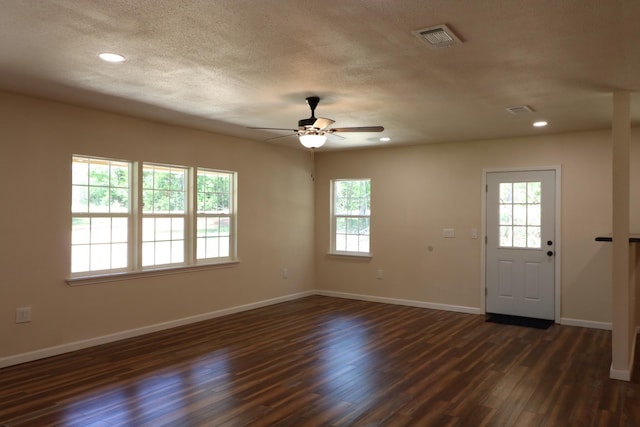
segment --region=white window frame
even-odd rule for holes
[[[149,162],[102,158],[102,157],[74,154],[71,159],[80,158],[129,163],[129,213],[94,213],[71,213],[72,218],[93,216],[105,217],[110,216],[119,217],[126,216],[128,220],[128,231],[127,248],[128,264],[126,268],[72,272],[66,280],[69,285],[79,285],[121,280],[132,276],[180,273],[194,269],[226,267],[237,263],[237,172],[180,165],[173,165]],[[199,215],[197,211],[197,178],[199,171],[229,175],[230,189],[229,213],[219,214],[229,219],[229,252],[221,256],[197,259],[197,220]],[[143,266],[143,220],[150,218],[182,218],[184,222],[184,257],[182,261]],[[180,169],[185,171],[185,201],[184,212],[145,212],[143,204],[143,172],[146,166]],[[71,271],[71,258],[68,270]]]
[[[106,188],[109,193],[112,188],[124,188],[111,185],[111,175],[108,185],[92,185],[88,174],[86,184],[77,184],[72,177],[72,195],[74,187],[87,187],[87,211],[75,210],[74,206],[75,200],[72,196],[71,216],[72,224],[78,219],[85,219],[89,221],[88,242],[75,242],[71,239],[71,253],[78,247],[87,247],[89,252],[89,263],[90,269],[77,272],[71,275],[99,275],[107,273],[118,273],[128,271],[132,263],[132,255],[131,244],[134,224],[133,217],[133,203],[132,178],[135,166],[134,162],[125,160],[81,155],[72,155],[72,175],[75,162],[86,162],[88,169],[92,163],[107,163],[111,169],[112,163],[126,164],[128,176],[128,204],[126,212],[111,211],[111,202],[108,210],[100,211],[91,211],[90,192],[91,188]],[[127,247],[127,266],[104,269],[91,269],[93,249],[97,246],[109,246],[111,264],[113,256],[114,244],[125,243]],[[109,241],[98,242],[97,245],[93,240],[93,232],[91,224],[94,220],[106,219],[111,220],[126,218],[127,226],[126,242],[113,242],[113,228],[109,228]]]
[[[237,233],[236,223],[237,177],[237,173],[233,172],[206,168],[196,168],[195,173],[196,183],[194,192],[195,200],[195,207],[193,211],[194,218],[193,223],[195,227],[193,247],[194,258],[197,263],[206,263],[215,262],[215,260],[223,260],[230,261],[235,259],[236,249],[236,241],[235,237]],[[211,174],[228,175],[229,179],[229,200],[228,211],[218,211],[214,212],[200,209],[197,207],[199,206],[197,181],[201,171],[204,174]],[[199,219],[209,219],[207,218],[227,219],[229,230],[228,253],[226,256],[206,257],[208,256],[200,257],[201,249],[198,248],[199,238],[205,237],[199,235],[198,224]]]
[[[369,178],[355,178],[351,179],[334,179],[330,181],[330,248],[329,255],[351,256],[368,258],[372,258],[371,245],[371,188],[372,180]],[[356,182],[363,181],[369,182],[369,202],[368,200],[369,209],[369,213],[353,214],[337,213],[335,205],[336,197],[336,184],[340,182]],[[361,251],[337,250],[337,243],[338,228],[337,223],[340,218],[351,219],[359,219],[363,218],[368,220],[369,226],[369,231],[368,235],[369,243],[368,251]]]

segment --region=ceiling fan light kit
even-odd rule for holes
[[[327,138],[327,134],[331,134],[343,132],[381,132],[385,130],[383,126],[354,127],[334,128],[328,128],[336,121],[326,118],[315,118],[315,110],[320,100],[317,96],[306,97],[307,103],[311,110],[311,117],[298,120],[298,129],[274,128],[250,127],[250,129],[273,130],[291,131],[298,136],[300,143],[307,148],[314,149],[322,147],[325,143]]]
[[[314,149],[322,147],[325,143],[327,138],[325,134],[317,134],[311,133],[313,134],[299,134],[299,140],[301,144],[307,148]]]

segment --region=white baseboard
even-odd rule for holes
[[[634,361],[638,334],[640,334],[640,326],[637,326],[635,332],[630,354],[630,358],[629,365],[628,369],[622,370],[614,369],[612,364],[610,368],[610,378],[613,379],[625,381],[630,381],[633,372],[634,366]]]
[[[34,351],[0,358],[0,368],[6,367],[57,355],[90,347],[117,341],[159,331],[219,317],[231,314],[250,310],[297,299],[308,296],[314,295],[316,291],[306,291],[298,293],[228,308],[170,321],[92,338],[51,347],[41,349]]]
[[[610,379],[625,381],[630,381],[631,377],[631,371],[629,370],[619,370],[613,369],[612,365],[610,371]]]
[[[561,325],[582,327],[596,329],[611,330],[613,325],[609,322],[601,322],[584,320],[580,319],[566,318],[560,318],[559,322]]]
[[[83,340],[0,358],[0,368],[6,367],[65,353],[138,336],[227,315],[280,303],[314,295],[318,295],[407,306],[472,314],[484,314],[480,308],[427,302],[422,301],[382,297],[323,290],[312,290],[224,309],[170,321]],[[599,329],[611,330],[611,323],[565,318],[561,318],[559,323],[565,325]],[[611,370],[610,377],[616,379],[623,379],[631,376],[631,367],[629,371]],[[636,338],[640,331],[640,325],[636,331]],[[632,345],[635,351],[636,340]]]
[[[479,308],[444,304],[425,302],[421,301],[381,297],[358,294],[347,293],[323,290],[316,290],[315,294],[320,295],[341,298],[360,300],[372,302],[376,302],[399,305],[448,311],[458,312],[470,314],[483,314]]]

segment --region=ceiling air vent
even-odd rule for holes
[[[527,105],[522,105],[524,106],[515,106],[506,108],[506,110],[510,113],[514,115],[517,115],[526,114],[534,112],[534,111],[531,107]]]
[[[443,24],[418,30],[412,31],[413,34],[425,43],[431,48],[441,48],[450,47],[457,44],[462,43],[462,42],[447,25]]]

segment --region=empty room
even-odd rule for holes
[[[3,200],[0,221],[0,427],[71,426],[640,426],[640,196],[640,2],[635,0],[327,1],[294,0],[132,1],[55,0],[46,2],[0,0],[0,173]]]

